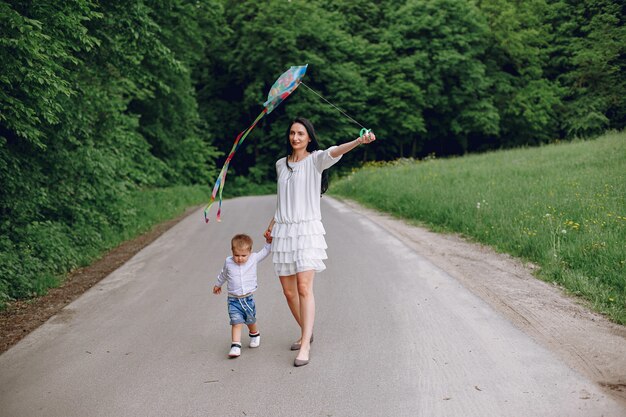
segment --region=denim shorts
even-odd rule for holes
[[[229,296],[228,299],[228,311],[231,325],[240,324],[246,324],[248,325],[256,323],[256,308],[253,295],[252,294],[244,298],[240,298]]]

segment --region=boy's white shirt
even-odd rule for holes
[[[249,258],[246,263],[239,265],[234,262],[231,255],[226,258],[223,269],[218,275],[215,286],[220,287],[226,282],[227,284],[227,290],[230,295],[240,296],[246,294],[254,292],[257,288],[257,264],[267,257],[270,252],[271,244],[266,243],[261,251],[255,253],[251,253]]]

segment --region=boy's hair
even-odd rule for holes
[[[253,245],[253,241],[251,237],[245,234],[236,234],[231,240],[231,248],[234,249],[247,249],[251,250]]]

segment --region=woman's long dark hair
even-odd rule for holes
[[[301,117],[297,117],[288,125],[287,134],[287,141],[286,145],[287,155],[286,162],[287,168],[291,171],[292,169],[289,165],[289,157],[292,153],[292,149],[290,141],[290,134],[291,128],[293,124],[298,123],[303,125],[307,131],[308,135],[311,140],[307,145],[306,151],[311,152],[319,149],[319,144],[316,137],[315,130],[313,125],[310,121],[306,119]],[[322,173],[321,182],[321,188],[320,193],[323,194],[327,191],[329,184],[328,172],[325,169]]]

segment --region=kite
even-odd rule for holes
[[[219,200],[218,209],[216,217],[218,222],[220,221],[222,198],[222,194],[230,161],[247,136],[262,118],[273,110],[293,92],[301,83],[302,78],[305,74],[308,64],[301,66],[293,66],[282,74],[275,82],[271,88],[266,101],[265,101],[263,110],[249,127],[240,133],[235,140],[230,152],[217,179],[212,192],[210,201],[204,210],[204,214],[205,222],[209,223],[208,213],[217,196]]]
[[[362,127],[359,136],[366,134],[371,131],[350,116],[343,110],[329,101],[305,84],[302,80],[306,72],[308,64],[301,66],[292,66],[279,77],[272,86],[269,92],[267,100],[264,103],[264,108],[251,125],[237,136],[229,154],[218,176],[211,195],[210,201],[204,210],[205,223],[209,222],[208,213],[217,196],[219,203],[216,217],[218,222],[220,221],[222,198],[222,193],[226,179],[226,175],[232,158],[247,136],[264,116],[268,114],[272,111],[294,91],[301,84],[339,111],[351,121],[356,124]]]

